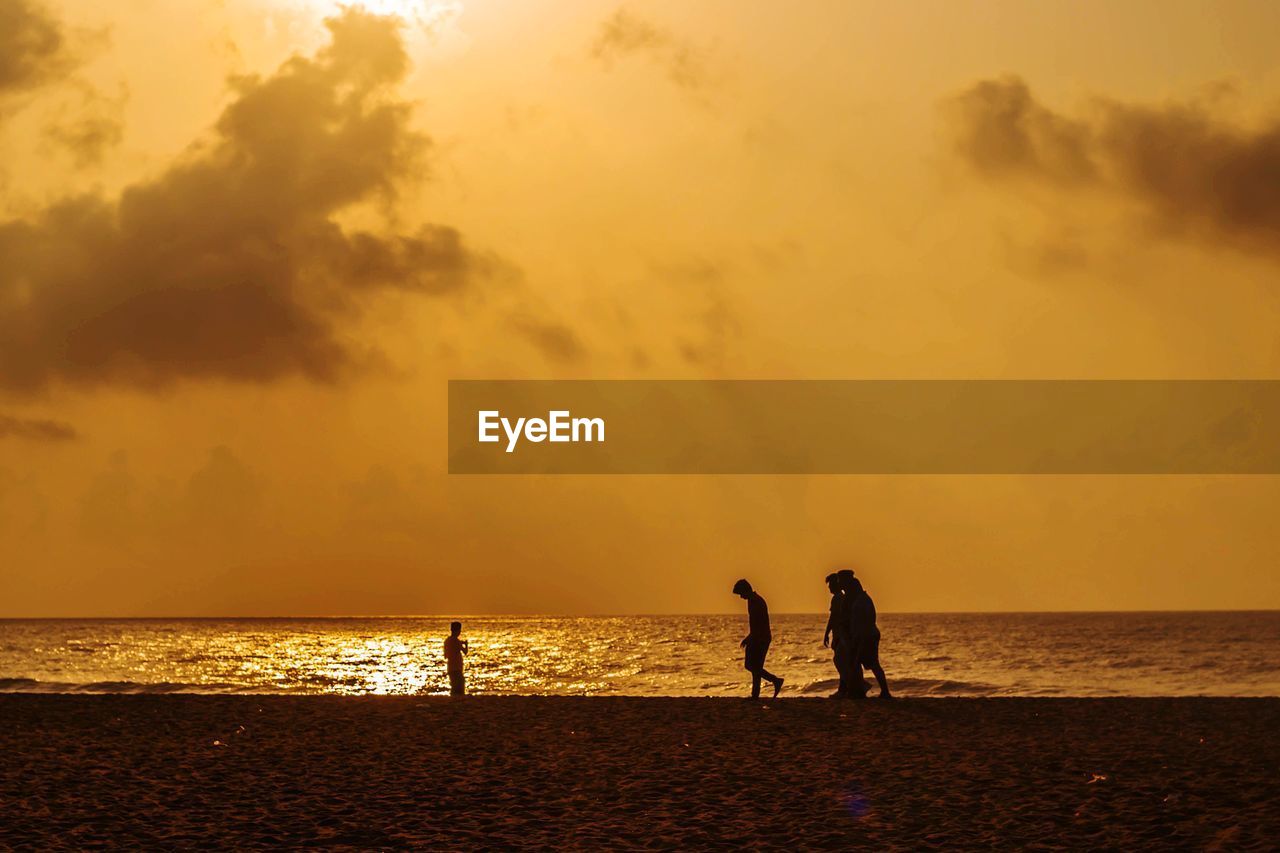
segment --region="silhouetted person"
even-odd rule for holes
[[[840,587],[838,573],[831,573],[826,578],[827,586],[832,595],[829,619],[824,632],[823,646],[833,649],[833,660],[839,676],[839,686],[831,698],[841,698],[847,695],[851,654],[846,643],[841,640],[847,633],[846,597]]]
[[[773,675],[764,669],[764,663],[771,640],[771,633],[767,605],[764,599],[754,591],[747,580],[741,579],[736,582],[733,588],[734,593],[747,601],[749,624],[749,633],[740,644],[745,651],[743,667],[753,675],[753,681],[751,699],[758,699],[762,679],[773,683],[773,696],[777,698],[785,679]]]
[[[468,650],[468,642],[460,638],[460,634],[462,626],[459,621],[452,621],[450,625],[450,636],[444,640],[444,652],[446,659],[451,695],[460,696],[465,694],[465,679],[463,665],[463,656]]]
[[[854,659],[859,669],[864,666],[872,671],[880,687],[880,699],[891,699],[886,677],[879,661],[878,651],[881,634],[876,623],[876,613],[873,601],[856,578],[852,578],[846,594],[851,596],[850,607],[850,630],[854,647]],[[868,686],[862,690],[859,698],[865,698]]]

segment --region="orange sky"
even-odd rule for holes
[[[746,574],[780,611],[822,610],[824,573],[853,564],[884,610],[1280,608],[1280,540],[1273,519],[1280,491],[1275,477],[451,478],[444,474],[447,378],[1280,378],[1280,118],[1279,7],[1273,3],[807,3],[797,10],[756,2],[642,3],[381,0],[346,10],[326,0],[154,0],[92,5],[65,0],[0,0],[0,616],[492,612],[667,612],[737,610],[729,585]]]

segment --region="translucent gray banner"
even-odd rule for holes
[[[456,381],[449,382],[449,471],[458,474],[1280,474],[1280,381],[1033,381],[896,381]]]

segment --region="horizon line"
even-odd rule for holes
[[[622,612],[559,613],[541,612],[406,613],[318,614],[313,613],[262,615],[233,614],[197,615],[152,615],[0,616],[0,622],[33,621],[69,621],[106,620],[127,621],[231,620],[289,620],[316,619],[320,620],[399,619],[572,618],[652,618],[741,616],[741,610],[715,612],[626,613]],[[958,610],[914,611],[880,610],[880,615],[923,616],[1076,615],[1280,613],[1280,608],[1210,608],[1202,609],[1030,610]],[[774,616],[823,616],[825,610],[809,611],[774,611]]]

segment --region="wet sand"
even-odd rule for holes
[[[588,848],[713,846],[882,847],[1059,845],[1126,848],[1162,846],[1275,849],[1280,827],[1280,699],[944,699],[854,703],[807,698],[754,703],[733,699],[482,697],[25,696],[0,694],[0,847],[145,847],[171,849],[305,846],[465,848],[519,846]]]

